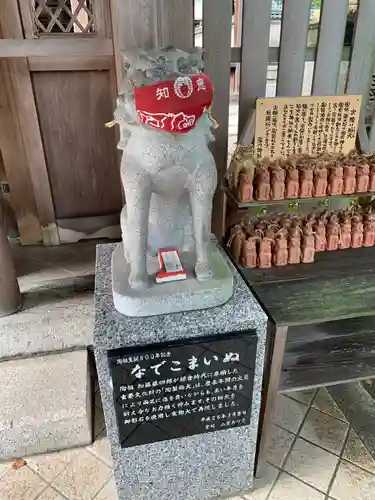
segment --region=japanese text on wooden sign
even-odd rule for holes
[[[178,345],[171,344],[140,348],[136,352],[122,349],[111,351],[109,355],[109,365],[113,383],[113,391],[121,447],[127,447],[246,425],[250,423],[254,371],[256,352],[256,335],[252,332],[242,332],[221,338],[217,336]]]
[[[317,154],[325,152],[339,152],[347,155],[355,147],[362,97],[358,95],[345,95],[343,96],[278,98],[272,98],[258,99],[256,107],[255,151],[257,159],[285,157],[298,153]]]

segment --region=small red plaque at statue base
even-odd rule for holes
[[[183,268],[179,252],[177,248],[166,249],[158,250],[158,257],[161,270],[156,276],[156,282],[161,283],[171,281],[184,280],[188,278],[185,271]]]

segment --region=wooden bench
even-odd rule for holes
[[[267,458],[267,452],[275,405],[278,393],[336,384],[375,376],[375,248],[361,248],[316,254],[316,263],[266,269],[239,269],[241,273],[269,317],[269,328],[260,429],[258,444],[258,470]]]

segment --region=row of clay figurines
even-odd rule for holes
[[[353,155],[330,163],[320,158],[313,158],[305,155],[290,161],[277,160],[273,162],[264,161],[256,167],[240,172],[237,185],[236,196],[239,202],[250,202],[254,200],[260,201],[318,197],[370,192],[375,192],[375,163],[369,165],[369,158]]]
[[[329,251],[352,248],[371,247],[375,245],[375,217],[370,210],[365,213],[359,212],[339,211],[330,213],[326,212],[319,215],[311,214],[305,218],[286,214],[268,221],[264,221],[235,226],[232,230],[229,242],[234,259],[245,268],[269,268],[273,266],[284,266],[288,264],[309,263],[314,262],[316,252]]]

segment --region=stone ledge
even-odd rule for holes
[[[0,460],[86,445],[92,443],[91,392],[91,381],[89,373],[88,355],[86,349],[74,352],[7,361],[0,363]]]
[[[93,319],[93,298],[94,276],[89,276],[54,280],[44,285],[34,288],[23,295],[23,307],[17,314],[0,319],[0,360],[16,357],[27,357],[34,354],[41,354],[87,347],[92,345]]]

